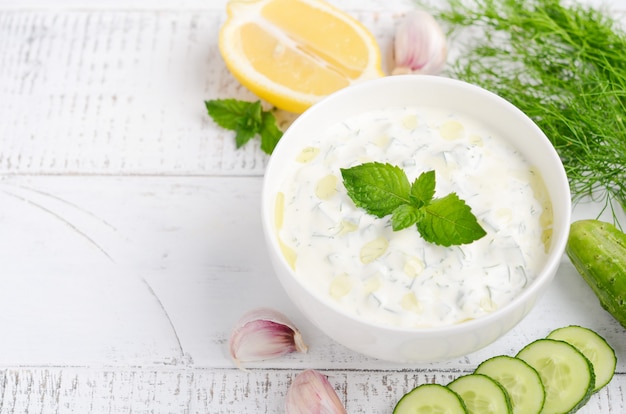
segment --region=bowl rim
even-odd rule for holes
[[[298,116],[285,132],[267,163],[262,186],[262,224],[266,242],[266,249],[279,258],[280,266],[284,268],[300,287],[318,302],[356,323],[366,326],[391,332],[410,333],[414,336],[465,332],[487,325],[517,310],[525,304],[537,299],[542,294],[541,290],[552,281],[558,269],[566,246],[571,218],[572,204],[569,183],[561,159],[545,134],[524,112],[502,97],[477,85],[444,76],[424,75],[396,75],[361,82],[342,89],[326,97]],[[308,123],[310,118],[318,117],[319,110],[338,101],[351,99],[351,95],[365,93],[370,89],[383,88],[390,85],[407,83],[419,85],[426,84],[446,87],[466,89],[468,93],[473,93],[490,100],[523,121],[538,139],[543,142],[548,157],[560,174],[555,178],[564,198],[562,210],[554,211],[553,192],[549,190],[554,217],[559,214],[563,224],[560,232],[552,234],[552,245],[544,264],[532,282],[518,293],[511,301],[500,307],[495,311],[463,322],[429,327],[406,327],[371,321],[353,314],[334,304],[330,299],[310,290],[295,274],[280,251],[278,240],[272,227],[276,192],[270,190],[272,174],[280,160],[287,141],[297,132],[300,125]],[[515,323],[519,323],[534,305],[534,301],[524,312],[523,316]]]

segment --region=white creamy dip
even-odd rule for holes
[[[295,270],[296,276],[313,292],[332,301],[349,313],[378,324],[407,327],[432,327],[458,323],[485,315],[507,304],[535,278],[546,259],[551,232],[552,210],[541,178],[511,144],[466,116],[422,107],[404,107],[379,110],[361,114],[319,133],[319,137],[296,156],[277,197],[276,226],[284,255]],[[390,216],[380,219],[355,206],[342,183],[340,169],[372,161],[385,162],[401,167],[412,183],[422,172],[434,170],[436,175],[436,198],[454,192],[470,206],[488,235],[470,244],[444,247],[424,242],[415,226],[395,232],[391,229]]]

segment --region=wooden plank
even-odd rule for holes
[[[0,261],[4,264],[0,276],[0,322],[4,327],[0,350],[0,365],[20,365],[157,364],[168,365],[191,364],[201,367],[231,367],[225,346],[230,331],[241,314],[254,307],[269,305],[285,312],[300,326],[311,348],[311,353],[272,362],[274,368],[313,366],[326,369],[347,368],[395,369],[399,366],[360,356],[331,341],[303,318],[274,277],[265,248],[259,213],[262,177],[34,176],[11,176],[0,179]],[[551,329],[573,323],[594,327],[618,349],[618,355],[626,355],[626,343],[622,340],[624,330],[606,313],[571,265],[565,261],[552,285],[531,315],[510,333],[481,352],[436,365],[440,367],[463,369],[497,353],[515,353],[522,345],[547,334]]]
[[[0,172],[31,174],[90,174],[210,175],[215,174],[244,175],[262,175],[268,158],[256,142],[236,151],[233,133],[217,127],[207,115],[203,100],[221,98],[257,99],[230,75],[219,54],[217,42],[219,28],[225,16],[223,11],[196,11],[162,13],[147,11],[126,12],[110,11],[69,12],[5,11],[0,14]],[[358,14],[384,44],[389,43],[396,12]],[[284,128],[294,119],[293,115],[280,111],[278,117]]]
[[[251,100],[256,99],[228,73],[219,55],[217,44],[218,29],[224,18],[224,12],[213,9],[172,11],[165,13],[150,11],[58,11],[54,12],[6,10],[0,13],[0,172],[35,174],[87,174],[262,175],[267,159],[256,143],[239,150],[235,149],[232,134],[217,127],[206,115],[203,103],[206,99],[232,97]],[[388,9],[375,12],[357,11],[351,13],[371,29],[387,56],[399,10]],[[283,112],[280,116],[284,128],[294,117]]]
[[[212,413],[216,414],[277,413],[283,411],[285,397],[290,383],[301,370],[282,370],[266,369],[243,372],[231,369],[157,369],[107,368],[99,369],[66,367],[62,368],[11,368],[0,370],[0,414],[30,413],[51,414],[73,412],[101,414],[112,413]],[[323,370],[349,413],[390,413],[394,405],[405,392],[420,384],[429,383],[445,384],[468,371],[447,370],[436,371],[432,370],[377,371],[355,370],[351,371]],[[578,412],[582,414],[598,413],[609,414],[622,414],[626,409],[624,373],[620,373],[616,379],[592,397],[589,403]]]
[[[157,10],[169,12],[183,10],[210,10],[224,12],[227,0],[184,0],[112,0],[105,2],[94,0],[23,0],[18,3],[12,0],[0,0],[0,9],[39,10],[96,10],[100,11],[105,10],[128,11],[146,10],[153,11]],[[401,10],[415,7],[413,0],[387,0],[383,4],[379,0],[326,0],[348,11],[355,10],[359,11],[376,12],[382,10]],[[613,0],[618,2],[623,0]],[[598,0],[589,0],[593,2]]]
[[[228,0],[213,0],[209,2],[203,0],[110,0],[105,3],[98,0],[23,0],[17,3],[13,0],[0,0],[0,9],[31,9],[35,10],[46,9],[57,9],[66,10],[70,9],[87,10],[133,10],[158,10],[162,11],[195,10],[212,10],[223,11]],[[413,0],[387,0],[383,3],[378,0],[326,0],[349,12],[354,11],[378,12],[382,10],[403,10],[417,7]],[[577,0],[577,2],[595,7],[610,6],[614,9],[626,9],[626,0]],[[436,4],[438,0],[432,0]]]

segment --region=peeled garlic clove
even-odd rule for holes
[[[443,31],[433,16],[423,10],[413,10],[405,15],[397,27],[394,42],[394,68],[391,74],[438,74],[445,65],[447,57],[447,41]]]
[[[329,382],[327,377],[315,370],[310,369],[302,372],[295,377],[287,392],[285,408],[286,408],[286,414],[346,414],[346,410],[332,386]]]
[[[289,319],[280,312],[267,308],[259,308],[248,312],[242,316],[231,333],[229,344],[230,355],[238,366],[242,362],[264,360],[278,357],[293,352],[307,352],[307,347],[302,338],[301,334]]]

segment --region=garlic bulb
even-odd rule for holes
[[[285,408],[286,414],[346,414],[346,410],[332,386],[329,382],[327,377],[315,370],[310,369],[302,372],[295,377],[287,392]]]
[[[423,10],[413,10],[405,15],[396,28],[393,51],[394,67],[392,74],[429,74],[434,75],[439,73],[445,65],[447,57],[447,43],[445,35],[438,23],[433,16]]]
[[[307,352],[307,347],[302,338],[301,334],[289,319],[280,312],[267,308],[259,308],[248,312],[242,316],[231,333],[229,344],[230,355],[238,366],[242,362],[263,360],[278,357],[293,352]]]

